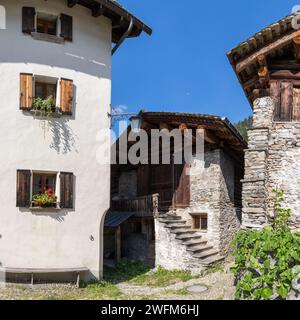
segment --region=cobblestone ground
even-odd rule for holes
[[[54,284],[29,286],[30,285],[7,285],[6,288],[0,288],[0,299],[3,300],[111,300],[160,300],[158,299],[167,300],[230,300],[234,299],[234,294],[233,277],[230,273],[227,265],[224,270],[206,275],[200,278],[191,280],[187,282],[182,282],[163,288],[157,288],[141,286],[135,286],[125,282],[114,285],[109,285],[104,287],[78,288],[73,285]],[[195,285],[207,286],[208,290],[202,293],[189,293],[188,288]]]

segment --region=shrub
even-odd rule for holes
[[[275,217],[270,226],[260,230],[244,230],[239,232],[233,242],[234,248],[233,256],[235,257],[235,264],[231,269],[236,278],[236,299],[260,300],[279,299],[285,299],[292,290],[292,282],[300,273],[299,268],[295,268],[300,262],[300,235],[292,233],[288,226],[288,221],[291,215],[291,210],[283,208],[284,194],[282,191],[274,190],[276,195],[274,199],[274,215]]]

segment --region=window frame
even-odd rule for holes
[[[35,23],[35,29],[37,33],[42,34],[58,37],[59,31],[59,17],[60,16],[47,14],[39,11],[36,12]],[[46,26],[47,30],[49,28],[49,24],[52,23],[56,24],[55,25],[55,34],[54,34],[47,32],[42,32],[38,31],[38,27],[39,21],[43,22]],[[39,15],[44,15],[49,17],[55,17],[55,19],[53,21],[45,19],[47,18],[45,17],[39,17]]]
[[[57,200],[57,207],[53,209],[61,209],[60,206],[60,172],[54,171],[33,170],[32,170],[31,169],[30,188],[30,200],[32,204],[32,200],[33,196],[37,193],[34,193],[34,178],[36,175],[47,176],[55,176],[55,189],[53,193],[56,196]],[[34,209],[35,208],[31,205],[30,209]],[[41,209],[47,210],[50,208],[43,208]],[[40,209],[42,208],[37,208]]]
[[[191,213],[192,219],[192,226],[193,230],[196,230],[202,232],[207,232],[208,230],[208,214],[204,213],[198,213],[200,214],[193,213],[192,215]],[[204,221],[206,221],[207,222],[203,224]],[[206,227],[203,226],[206,225]],[[199,228],[198,226],[199,224]]]

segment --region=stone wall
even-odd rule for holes
[[[249,132],[249,148],[246,152],[245,157],[245,179],[243,185],[243,226],[250,228],[261,228],[269,223],[274,215],[273,205],[274,189],[282,189],[285,193],[285,205],[292,210],[292,217],[290,221],[291,228],[296,229],[300,229],[300,124],[291,122],[273,122],[274,108],[274,101],[269,97],[265,97],[256,100],[254,104],[254,123],[253,127]]]
[[[245,152],[245,176],[243,182],[243,226],[247,228],[263,228],[268,222],[266,213],[267,211],[267,201],[268,197],[267,190],[267,166],[268,144],[270,130],[274,108],[274,104],[272,99],[268,97],[257,99],[254,104],[253,128],[248,131],[248,148]]]
[[[155,243],[155,265],[164,267],[165,269],[172,270],[189,270],[198,275],[203,270],[203,266],[199,266],[199,260],[193,257],[191,253],[186,250],[186,246],[182,244],[182,241],[176,239],[174,234],[171,233],[169,229],[165,228],[165,225],[160,222],[156,218],[155,223],[156,236]]]
[[[268,157],[267,161],[268,177],[267,191],[269,196],[267,206],[267,213],[271,218],[273,215],[273,203],[272,199],[273,195],[273,190],[277,188],[283,190],[285,194],[285,205],[292,210],[292,217],[290,220],[290,225],[292,229],[300,229],[300,123],[274,123],[270,131]]]
[[[192,225],[192,218],[191,214],[207,213],[208,217],[208,231],[202,234],[205,239],[223,254],[227,253],[230,247],[230,243],[235,233],[239,230],[241,221],[241,210],[235,207],[234,201],[235,171],[236,162],[221,150],[205,151],[205,158],[203,170],[195,174],[191,173],[190,179],[191,191],[191,200],[190,207],[185,209],[176,210],[176,214],[187,220],[187,225]],[[167,268],[174,268],[178,267],[190,269],[191,265],[186,263],[191,259],[191,255],[185,251],[185,247],[180,244],[160,223],[156,221],[156,255],[157,259],[156,264],[161,265]]]

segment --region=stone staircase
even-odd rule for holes
[[[226,258],[219,254],[219,251],[214,248],[199,232],[193,230],[192,227],[187,225],[187,221],[183,219],[179,216],[168,214],[162,214],[158,216],[158,221],[163,224],[166,229],[172,234],[174,234],[176,240],[180,242],[182,246],[185,246],[185,250],[190,253],[200,266],[203,266],[204,268],[209,267],[216,263],[224,260]]]

